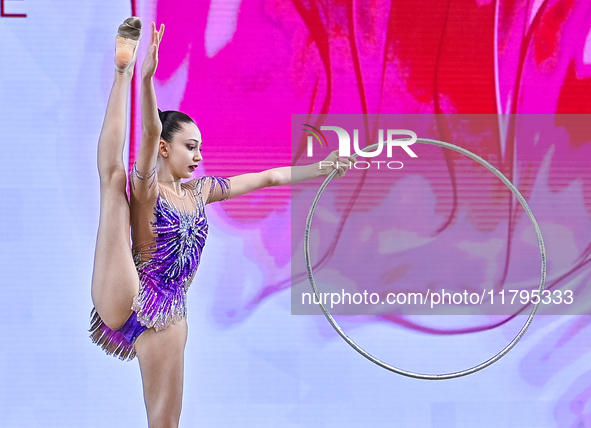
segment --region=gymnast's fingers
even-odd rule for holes
[[[347,159],[348,158],[338,158],[337,162],[334,166],[334,168],[338,170],[338,175],[339,177],[343,177],[348,169],[349,167],[349,163]]]

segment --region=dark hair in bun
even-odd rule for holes
[[[191,117],[181,112],[171,110],[162,112],[162,111],[158,109],[159,116],[162,126],[161,138],[168,143],[172,142],[173,136],[181,130],[183,123],[195,123]]]

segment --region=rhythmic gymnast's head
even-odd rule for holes
[[[191,178],[194,171],[202,159],[201,153],[202,137],[199,129],[191,117],[179,111],[163,111],[158,110],[162,128],[161,136],[159,145],[158,158],[175,177],[182,178]]]

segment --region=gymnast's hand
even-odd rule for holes
[[[320,162],[321,168],[321,176],[328,176],[333,170],[338,169],[337,177],[343,177],[348,169],[351,168],[356,161],[356,158],[352,156],[346,157],[338,157],[338,149],[329,154],[325,160]]]
[[[142,78],[149,78],[153,77],[156,71],[158,63],[158,56],[159,46],[163,36],[165,27],[162,23],[158,32],[156,29],[156,25],[153,21],[152,26],[152,33],[150,45],[149,47],[142,66]]]

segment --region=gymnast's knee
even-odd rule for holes
[[[121,162],[120,164],[105,166],[100,165],[98,166],[101,188],[108,187],[113,187],[120,188],[122,185],[124,189],[127,183],[127,178],[124,165]]]

